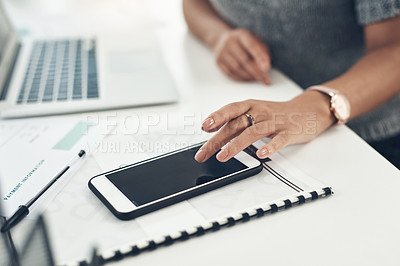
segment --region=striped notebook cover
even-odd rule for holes
[[[311,178],[292,165],[284,158],[281,155],[277,154],[269,158],[262,160],[263,170],[260,174],[234,183],[190,200],[189,201],[202,216],[206,218],[206,222],[191,225],[180,230],[163,235],[138,241],[128,245],[118,247],[108,250],[102,250],[98,256],[98,260],[102,264],[120,260],[126,257],[136,256],[144,252],[147,252],[179,242],[184,241],[226,228],[242,223],[259,218],[309,202],[329,196],[333,194],[332,188],[323,184],[316,180]],[[276,193],[270,196],[264,195],[264,203],[245,202],[235,210],[227,208],[228,215],[221,212],[210,210],[212,204],[204,205],[204,202],[210,201],[219,194],[223,195],[236,190],[245,188],[246,193],[252,193],[259,196],[266,191],[271,191],[271,185]],[[265,143],[259,141],[245,151],[255,157],[255,151]],[[88,260],[81,260],[67,264],[71,265],[89,265]],[[264,191],[260,190],[263,187],[254,182],[265,183],[269,189]]]
[[[188,240],[192,238],[201,236],[207,233],[213,232],[255,219],[270,214],[318,199],[332,195],[333,191],[329,186],[317,191],[312,191],[298,196],[294,198],[284,200],[277,203],[269,204],[240,213],[233,216],[227,217],[193,227],[182,230],[160,238],[141,242],[130,246],[125,246],[117,249],[104,252],[98,257],[102,264],[118,261],[129,256],[136,256],[142,253],[142,252],[151,251],[161,247],[168,246],[174,243]],[[77,265],[88,265],[86,261],[82,261]]]

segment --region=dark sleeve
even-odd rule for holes
[[[391,18],[395,17],[396,15],[400,14],[400,0],[355,0],[355,8],[357,15],[358,22],[360,25],[364,25],[373,23],[385,20]]]

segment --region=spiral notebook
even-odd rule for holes
[[[329,196],[333,193],[330,187],[312,178],[293,165],[285,157],[278,153],[262,161],[264,169],[258,174],[204,194],[145,215],[130,221],[122,221],[115,219],[109,211],[86,187],[88,178],[99,172],[99,165],[93,156],[86,161],[86,170],[78,173],[57,197],[53,206],[49,206],[50,210],[46,212],[46,219],[57,264],[68,265],[87,265],[91,259],[89,253],[90,247],[96,246],[100,263],[106,263],[134,256],[186,240],[221,230],[232,230],[228,228],[255,219],[268,219],[268,215],[291,208],[306,208],[296,206]],[[266,143],[258,141],[250,154]],[[63,201],[63,205],[55,204]]]
[[[127,257],[136,256],[144,252],[148,252],[166,246],[236,225],[255,219],[332,195],[332,189],[307,175],[294,166],[280,154],[276,154],[262,161],[264,169],[261,173],[178,204],[138,218],[134,220],[144,233],[140,234],[135,231],[130,234],[126,234],[128,238],[121,237],[119,244],[112,247],[106,247],[97,241],[99,252],[99,260],[103,263],[113,262]],[[88,265],[87,260],[75,257],[74,261],[68,260],[67,265]],[[266,143],[259,141],[248,148],[247,152],[254,155],[257,149]]]

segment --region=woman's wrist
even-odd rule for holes
[[[290,101],[299,106],[300,108],[311,114],[315,116],[316,121],[318,122],[318,126],[317,131],[321,133],[336,123],[337,121],[330,109],[330,100],[328,96],[320,92],[316,91],[306,91],[292,100]]]
[[[226,24],[222,24],[212,31],[209,31],[205,37],[204,39],[208,46],[214,51],[215,51],[217,46],[221,39],[225,35],[235,29]]]

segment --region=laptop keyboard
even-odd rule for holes
[[[94,40],[62,40],[58,41],[43,41],[34,43],[28,66],[25,75],[16,104],[29,103],[63,101],[72,101],[99,97],[96,61],[96,44]]]

